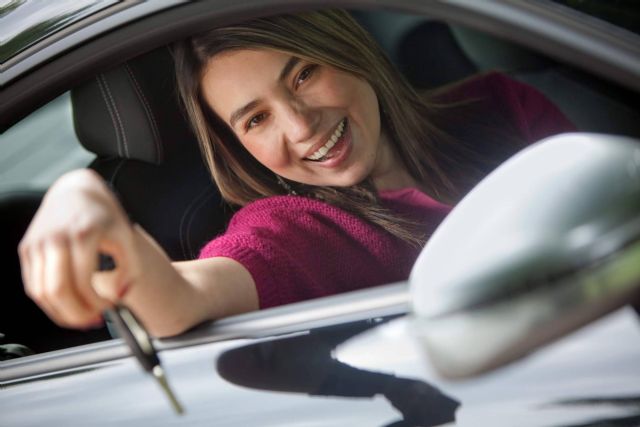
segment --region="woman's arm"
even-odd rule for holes
[[[112,192],[97,174],[89,170],[70,172],[58,180],[47,193],[19,247],[23,278],[27,294],[61,327],[87,328],[101,324],[101,313],[116,302],[122,302],[137,315],[153,335],[164,336],[177,334],[202,321],[258,309],[258,299],[252,277],[242,265],[228,258],[222,258],[172,263],[160,247],[141,227],[131,224]],[[107,272],[96,272],[99,253],[110,255],[115,261],[117,269]]]

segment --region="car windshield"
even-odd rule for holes
[[[42,40],[96,12],[101,10],[118,2],[118,0],[61,0],[53,2],[46,2],[30,0],[7,0],[0,8],[0,43],[3,47],[0,51],[0,62],[4,63],[22,51]]]

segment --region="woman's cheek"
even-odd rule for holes
[[[281,170],[287,166],[288,162],[288,155],[282,152],[281,148],[265,142],[266,141],[258,141],[254,142],[249,142],[243,144],[250,154],[263,165],[269,169],[277,173],[278,170]]]

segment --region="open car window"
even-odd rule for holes
[[[639,113],[633,94],[592,75],[587,71],[578,69],[521,46],[458,24],[451,25],[424,16],[386,12],[355,11],[354,15],[373,35],[386,50],[392,60],[415,86],[427,90],[479,73],[500,70],[516,80],[529,84],[544,93],[580,130],[638,136]],[[96,156],[82,148],[75,133],[71,117],[71,100],[69,94],[65,94],[30,115],[4,133],[0,147],[0,192],[16,189],[31,189],[44,190],[60,174],[73,168],[87,166]],[[188,205],[198,207],[211,203],[218,203],[218,199],[207,199],[204,187]],[[455,68],[436,69],[431,62],[425,60],[426,54],[435,52],[441,63]],[[199,248],[186,246],[181,242],[177,245],[184,258],[193,257]],[[149,194],[149,188],[134,187],[124,198],[134,199],[136,194]],[[149,226],[154,230],[167,230],[166,224],[158,220]],[[29,327],[28,334],[39,334],[45,330],[35,324]],[[50,341],[39,351],[46,351],[67,346],[57,346]],[[102,159],[103,163],[114,161],[107,167],[115,170],[120,160]],[[190,233],[191,229],[185,228],[167,232],[181,235]],[[81,331],[78,339],[68,341],[69,345],[84,343]],[[14,275],[17,289],[21,289],[18,272]],[[136,171],[127,176],[131,180],[139,179]],[[147,215],[157,208],[149,202]],[[0,332],[4,332],[2,326],[12,319],[3,319],[0,325]],[[186,227],[192,223],[185,219],[178,225]],[[16,335],[15,342],[28,342]],[[148,166],[149,174],[156,174],[152,166]],[[433,45],[429,43],[444,41],[444,44]],[[118,172],[127,171],[123,166]],[[162,192],[164,198],[172,200]],[[134,209],[145,210],[144,206]]]
[[[466,253],[493,254],[491,242],[505,268],[503,276],[487,275],[489,286],[457,292],[458,299],[442,294],[416,298],[415,279],[304,301],[207,322],[177,336],[154,340],[166,377],[186,413],[181,419],[150,375],[146,375],[125,341],[113,338],[107,329],[73,330],[57,327],[24,293],[16,248],[47,188],[65,170],[87,166],[99,172],[116,192],[131,218],[158,240],[173,260],[194,259],[204,243],[223,230],[233,210],[222,202],[177,103],[169,44],[199,31],[239,19],[318,6],[317,1],[154,1],[126,1],[96,13],[15,55],[4,76],[0,115],[0,257],[3,261],[0,325],[0,424],[4,426],[61,425],[159,426],[180,424],[199,425],[484,425],[511,427],[515,425],[637,425],[640,421],[640,325],[636,300],[622,298],[615,303],[632,304],[578,329],[571,329],[578,316],[604,311],[601,275],[585,275],[586,288],[565,280],[581,264],[548,248],[565,248],[563,237],[551,225],[567,218],[558,212],[585,212],[573,207],[593,206],[615,220],[638,212],[638,203],[616,203],[633,199],[625,186],[594,178],[589,185],[573,186],[574,203],[566,203],[562,191],[569,180],[544,172],[558,169],[544,156],[534,169],[517,166],[520,179],[503,180],[508,191],[470,213],[469,230],[425,267],[426,285],[433,285],[434,264],[444,276],[455,270],[454,283],[468,271],[484,273],[489,257],[460,256],[459,242],[468,243],[477,228],[488,237]],[[400,0],[362,0],[351,14],[373,35],[395,65],[419,92],[431,93],[477,76],[495,75],[537,89],[581,132],[556,138],[640,141],[640,66],[633,28],[620,9],[634,17],[634,0],[437,2]],[[424,351],[450,349],[457,342],[464,351],[441,353],[440,362],[452,362],[490,354],[513,356],[512,348],[501,346],[511,339],[527,355],[474,380],[450,380],[437,373],[438,362]],[[611,238],[581,226],[568,240],[597,258],[594,267],[609,269]],[[524,265],[513,262],[511,247],[498,242],[535,236],[539,252],[550,265],[565,260],[572,270],[539,268],[539,257]],[[433,320],[417,306],[423,301],[443,301],[433,335],[442,346],[421,343],[406,333]],[[611,276],[614,289],[637,272],[637,241],[619,239],[614,244],[634,248]],[[523,212],[537,218],[543,204],[550,220],[536,229],[524,220],[522,228],[503,228]],[[606,168],[614,178],[629,172],[637,186],[640,156],[621,156],[629,167]],[[590,151],[592,156],[573,156],[576,150],[552,159],[608,159],[601,151]],[[531,203],[532,176],[539,178],[536,203]],[[552,341],[526,346],[550,333],[559,335]],[[558,314],[556,323],[537,322],[550,313]],[[482,226],[485,218],[495,219],[496,228]],[[558,189],[552,204],[546,188]],[[170,137],[166,145],[158,137],[166,131]],[[610,221],[622,234],[630,230]],[[607,55],[592,46],[607,46]],[[582,297],[595,305],[581,305]]]

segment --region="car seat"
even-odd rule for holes
[[[417,89],[433,89],[468,77],[478,72],[478,68],[474,64],[467,56],[458,43],[448,25],[439,21],[425,21],[408,30],[397,47],[396,59],[398,68]]]
[[[200,155],[196,140],[188,126],[179,104],[171,55],[167,47],[163,47],[104,72],[72,90],[71,94],[75,131],[82,145],[98,157],[89,165],[106,180],[116,193],[132,221],[138,223],[155,238],[172,260],[185,260],[197,257],[199,249],[224,228],[227,211]]]
[[[366,29],[382,48],[389,58],[414,87],[418,89],[431,89],[461,80],[478,72],[478,68],[460,46],[449,25],[441,21],[401,13],[353,11],[354,18]]]
[[[102,73],[73,89],[71,93],[75,131],[81,144],[97,156],[89,167],[95,170],[111,185],[131,219],[139,224],[155,238],[173,261],[197,258],[199,248],[223,229],[228,212],[200,156],[196,140],[190,130],[180,109],[174,79],[173,62],[168,48],[161,48]],[[18,343],[26,345],[37,353],[109,339],[109,335],[105,328],[89,331],[78,331],[59,328],[24,294],[16,248],[42,198],[42,191],[2,194],[0,206],[7,231],[1,250],[9,268],[4,277],[10,285],[3,292],[3,308],[0,312],[1,333],[7,335],[2,343]]]

